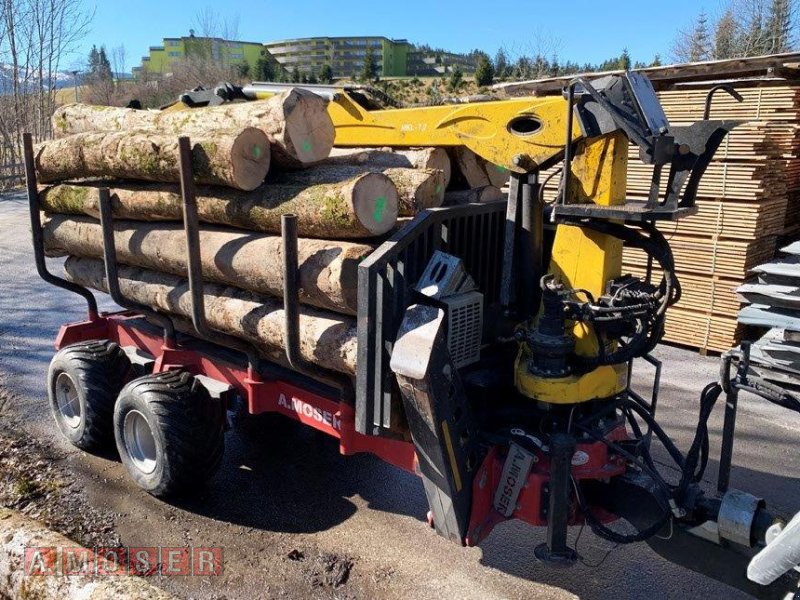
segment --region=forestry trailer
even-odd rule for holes
[[[728,402],[718,489],[714,494],[700,487],[710,457],[708,419],[717,401],[746,386],[747,369],[728,360],[721,382],[708,385],[700,395],[695,439],[685,453],[675,445],[656,419],[658,376],[650,399],[631,390],[631,367],[637,358],[659,365],[649,354],[663,337],[666,312],[682,295],[670,246],[656,224],[694,214],[697,185],[721,142],[737,122],[705,119],[681,128],[670,124],[648,79],[633,72],[589,81],[579,77],[568,84],[562,96],[492,101],[464,105],[374,111],[350,106],[349,96],[332,99],[352,117],[352,146],[464,145],[510,173],[508,200],[427,210],[399,229],[358,266],[357,371],[355,378],[322,370],[303,359],[299,348],[297,221],[283,216],[284,340],[287,367],[264,359],[250,344],[211,329],[205,315],[198,217],[188,140],[182,138],[181,184],[194,334],[177,333],[172,317],[128,300],[120,291],[111,201],[107,192],[99,196],[107,286],[122,312],[99,313],[93,293],[46,270],[39,199],[30,138],[26,137],[26,168],[36,265],[45,281],[80,295],[88,302],[88,320],[61,327],[48,379],[50,402],[60,430],[79,447],[93,437],[115,438],[124,465],[136,483],[154,495],[172,494],[209,477],[220,463],[227,412],[279,413],[338,439],[342,455],[366,452],[422,478],[435,531],[459,544],[476,545],[504,520],[517,519],[548,530],[536,558],[565,566],[577,560],[566,536],[570,525],[586,524],[599,536],[618,544],[646,542],[667,559],[763,598],[786,598],[797,592],[800,557],[800,515],[790,522],[770,513],[760,498],[728,487],[736,402]],[[625,197],[629,144],[639,148],[639,160],[654,167],[649,199],[636,202]],[[622,245],[638,249],[648,256],[648,278],[635,278],[622,272]],[[545,203],[539,172],[563,161],[557,200]],[[650,446],[661,443],[676,469],[665,471],[653,458]],[[636,528],[629,534],[613,524],[622,518]]]

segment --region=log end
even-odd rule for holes
[[[252,191],[263,183],[269,170],[271,159],[271,154],[269,140],[264,132],[254,127],[247,127],[236,138],[231,149],[231,161],[234,178],[239,188],[246,191]]]
[[[505,196],[500,188],[491,185],[481,188],[478,192],[478,202],[492,202],[506,199]]]
[[[446,189],[449,185],[451,179],[452,171],[451,161],[447,152],[444,148],[432,148],[427,159],[426,164],[418,166],[430,169],[437,169],[443,171],[443,184]]]
[[[378,173],[367,173],[357,178],[353,185],[352,196],[353,209],[358,220],[372,235],[378,236],[389,232],[395,225],[398,217],[399,205],[398,192],[392,181],[385,175]]]
[[[327,101],[312,92],[299,89],[292,89],[284,98],[284,111],[286,118],[284,138],[288,145],[294,149],[297,160],[303,164],[314,163],[328,157],[333,146],[335,135],[335,129],[332,121],[327,111]]]

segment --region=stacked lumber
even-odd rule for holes
[[[728,135],[705,174],[698,189],[698,213],[677,223],[659,224],[674,250],[678,275],[683,284],[684,295],[667,319],[666,340],[706,351],[723,352],[738,344],[744,330],[736,320],[740,305],[735,290],[747,279],[749,270],[774,257],[779,239],[786,234],[794,218],[800,181],[800,164],[796,158],[800,145],[800,87],[788,85],[739,89],[745,100],[740,104],[724,93],[716,94],[712,105],[711,118],[745,120]],[[659,92],[659,98],[672,125],[685,125],[702,118],[707,88]],[[652,170],[633,159],[630,163],[628,191],[632,198],[646,198]],[[644,264],[638,252],[626,248],[624,255],[625,268],[637,274],[644,274]]]
[[[743,330],[736,321],[740,303],[734,291],[747,279],[749,270],[774,256],[779,239],[800,234],[800,161],[796,158],[800,149],[800,87],[791,85],[739,89],[745,100],[740,104],[723,92],[715,94],[710,118],[745,121],[726,137],[700,183],[697,198],[698,213],[679,222],[662,222],[657,226],[669,240],[675,254],[677,271],[684,290],[682,299],[668,314],[665,340],[705,351],[724,352],[738,343]],[[671,125],[688,125],[703,118],[704,104],[710,86],[657,92]],[[638,160],[638,148],[630,147],[627,197],[633,199],[646,199],[653,169]],[[647,261],[642,253],[633,249],[624,249],[624,271],[640,277],[646,274]],[[560,177],[554,176],[545,188],[545,199],[551,202],[555,197]],[[542,180],[557,171],[555,167],[542,174]]]
[[[57,138],[35,148],[36,168],[40,183],[40,202],[45,214],[43,234],[47,256],[64,257],[66,278],[97,291],[108,292],[103,259],[103,237],[99,217],[99,188],[109,188],[114,219],[114,237],[122,294],[128,299],[173,316],[179,329],[187,327],[192,311],[189,286],[177,140],[181,135],[190,137],[200,231],[200,255],[207,319],[212,327],[252,343],[267,359],[285,363],[281,216],[294,213],[298,219],[298,254],[300,289],[300,351],[305,359],[320,368],[355,375],[356,363],[357,266],[397,224],[399,216],[413,217],[419,210],[442,204],[450,162],[445,152],[436,149],[370,154],[353,161],[329,156],[334,134],[324,98],[292,89],[269,100],[176,112],[164,112],[72,105],[59,108],[52,119]]]

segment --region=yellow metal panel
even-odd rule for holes
[[[524,395],[539,401],[551,404],[574,404],[612,397],[624,391],[627,385],[627,365],[604,366],[582,376],[570,376],[562,378],[541,378],[531,376],[527,369],[526,361],[520,361],[517,367],[516,376],[516,387]]]
[[[617,238],[578,226],[560,224],[557,228],[548,271],[570,288],[587,290],[596,298],[604,294],[607,282],[620,276],[622,260],[622,242]],[[624,202],[626,193],[627,158],[628,144],[623,134],[615,133],[601,138],[579,141],[575,159],[572,166],[572,183],[569,196],[571,202],[592,202],[599,205],[615,205]],[[613,396],[622,392],[627,384],[627,365],[604,366],[584,375],[553,378],[533,376],[528,369],[529,349],[524,345],[517,360],[515,376],[517,389],[524,395],[542,402],[554,404],[574,404]],[[572,325],[572,334],[575,339],[575,352],[582,356],[597,356],[599,349],[599,341],[592,327],[586,324],[577,322]]]
[[[335,145],[341,146],[369,147],[466,146],[486,160],[515,172],[528,172],[532,167],[562,153],[565,144],[566,126],[566,101],[561,97],[528,98],[453,105],[367,111],[343,92],[329,106],[329,112],[336,128]],[[516,119],[533,118],[541,124],[537,130],[523,135],[511,131]],[[532,162],[528,165],[515,165],[512,159],[519,154]],[[573,139],[579,139],[580,130],[575,121]]]
[[[576,154],[572,161],[571,178],[567,198],[569,203],[592,203],[603,206],[618,205],[624,203],[626,192],[629,141],[623,132],[616,132],[597,138],[582,140],[576,145]]]

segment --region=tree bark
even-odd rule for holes
[[[300,236],[329,239],[361,239],[383,235],[394,227],[398,214],[398,196],[396,188],[389,178],[381,174],[361,173],[343,181],[305,186],[293,185],[267,184],[247,193],[220,188],[197,187],[198,214],[202,222],[267,233],[280,233],[282,214],[296,214],[298,218],[298,232]],[[148,221],[182,221],[182,200],[177,186],[118,184],[110,188],[114,217],[127,220]],[[64,184],[41,189],[40,198],[44,210],[54,213],[83,214],[99,218],[98,183]]]
[[[326,183],[340,182],[364,172],[381,172],[392,181],[397,189],[399,204],[399,216],[413,216],[422,210],[441,206],[444,199],[444,176],[442,170],[422,169],[369,167],[352,165],[321,165],[300,171],[272,173],[268,181],[298,187]]]
[[[53,129],[58,137],[82,132],[152,130],[171,135],[201,136],[215,130],[226,130],[251,126],[262,130],[268,137],[272,145],[274,163],[284,167],[295,168],[321,160],[329,155],[335,136],[334,126],[327,112],[327,100],[311,92],[300,89],[292,89],[263,101],[225,104],[220,106],[174,111],[155,111],[74,104],[62,106],[52,115]]]
[[[505,197],[502,191],[493,185],[483,186],[484,187],[473,188],[466,190],[450,191],[446,192],[445,197],[444,206],[457,206],[472,203],[490,202],[504,199]]]
[[[171,135],[161,135],[148,132],[99,132],[95,133],[81,133],[42,143],[36,148],[35,159],[39,180],[44,183],[78,178],[107,177],[162,182],[180,182],[180,173],[178,139]],[[196,180],[201,183],[226,186],[247,191],[255,189],[264,181],[270,165],[270,148],[266,135],[256,128],[248,127],[239,132],[209,132],[192,140],[193,167]]]
[[[398,168],[439,169],[443,171],[445,190],[449,186],[452,170],[450,158],[444,148],[433,147],[416,149],[368,148],[333,148],[330,157],[320,163],[324,165],[356,165],[375,169]]]
[[[469,188],[481,187],[492,185],[498,188],[502,188],[507,185],[510,175],[507,169],[489,162],[482,158],[466,147],[460,146],[452,149],[452,155],[456,166]]]
[[[251,234],[204,226],[200,231],[200,241],[202,272],[207,280],[258,293],[281,297],[284,291],[282,237]],[[359,262],[373,251],[373,246],[351,243],[299,238],[298,245],[301,302],[336,312],[355,315],[357,311],[357,269]],[[115,244],[118,261],[122,264],[154,270],[183,277],[187,277],[186,240],[183,228],[178,224],[117,221],[115,225]],[[72,256],[103,259],[103,240],[101,225],[91,218],[52,215],[43,226],[47,256]]]
[[[235,288],[206,283],[204,291],[206,317],[210,326],[223,332],[253,343],[266,357],[284,363],[284,314],[282,302],[268,296],[261,296]],[[357,340],[356,324],[354,319],[328,312],[305,307],[300,308],[300,352],[305,359],[318,366],[351,375],[355,375]],[[120,266],[119,271],[121,291],[126,298],[171,314],[187,318],[191,317],[191,297],[187,280],[176,276],[127,266]],[[99,291],[108,292],[103,262],[95,259],[71,257],[65,261],[64,269],[69,280]]]

